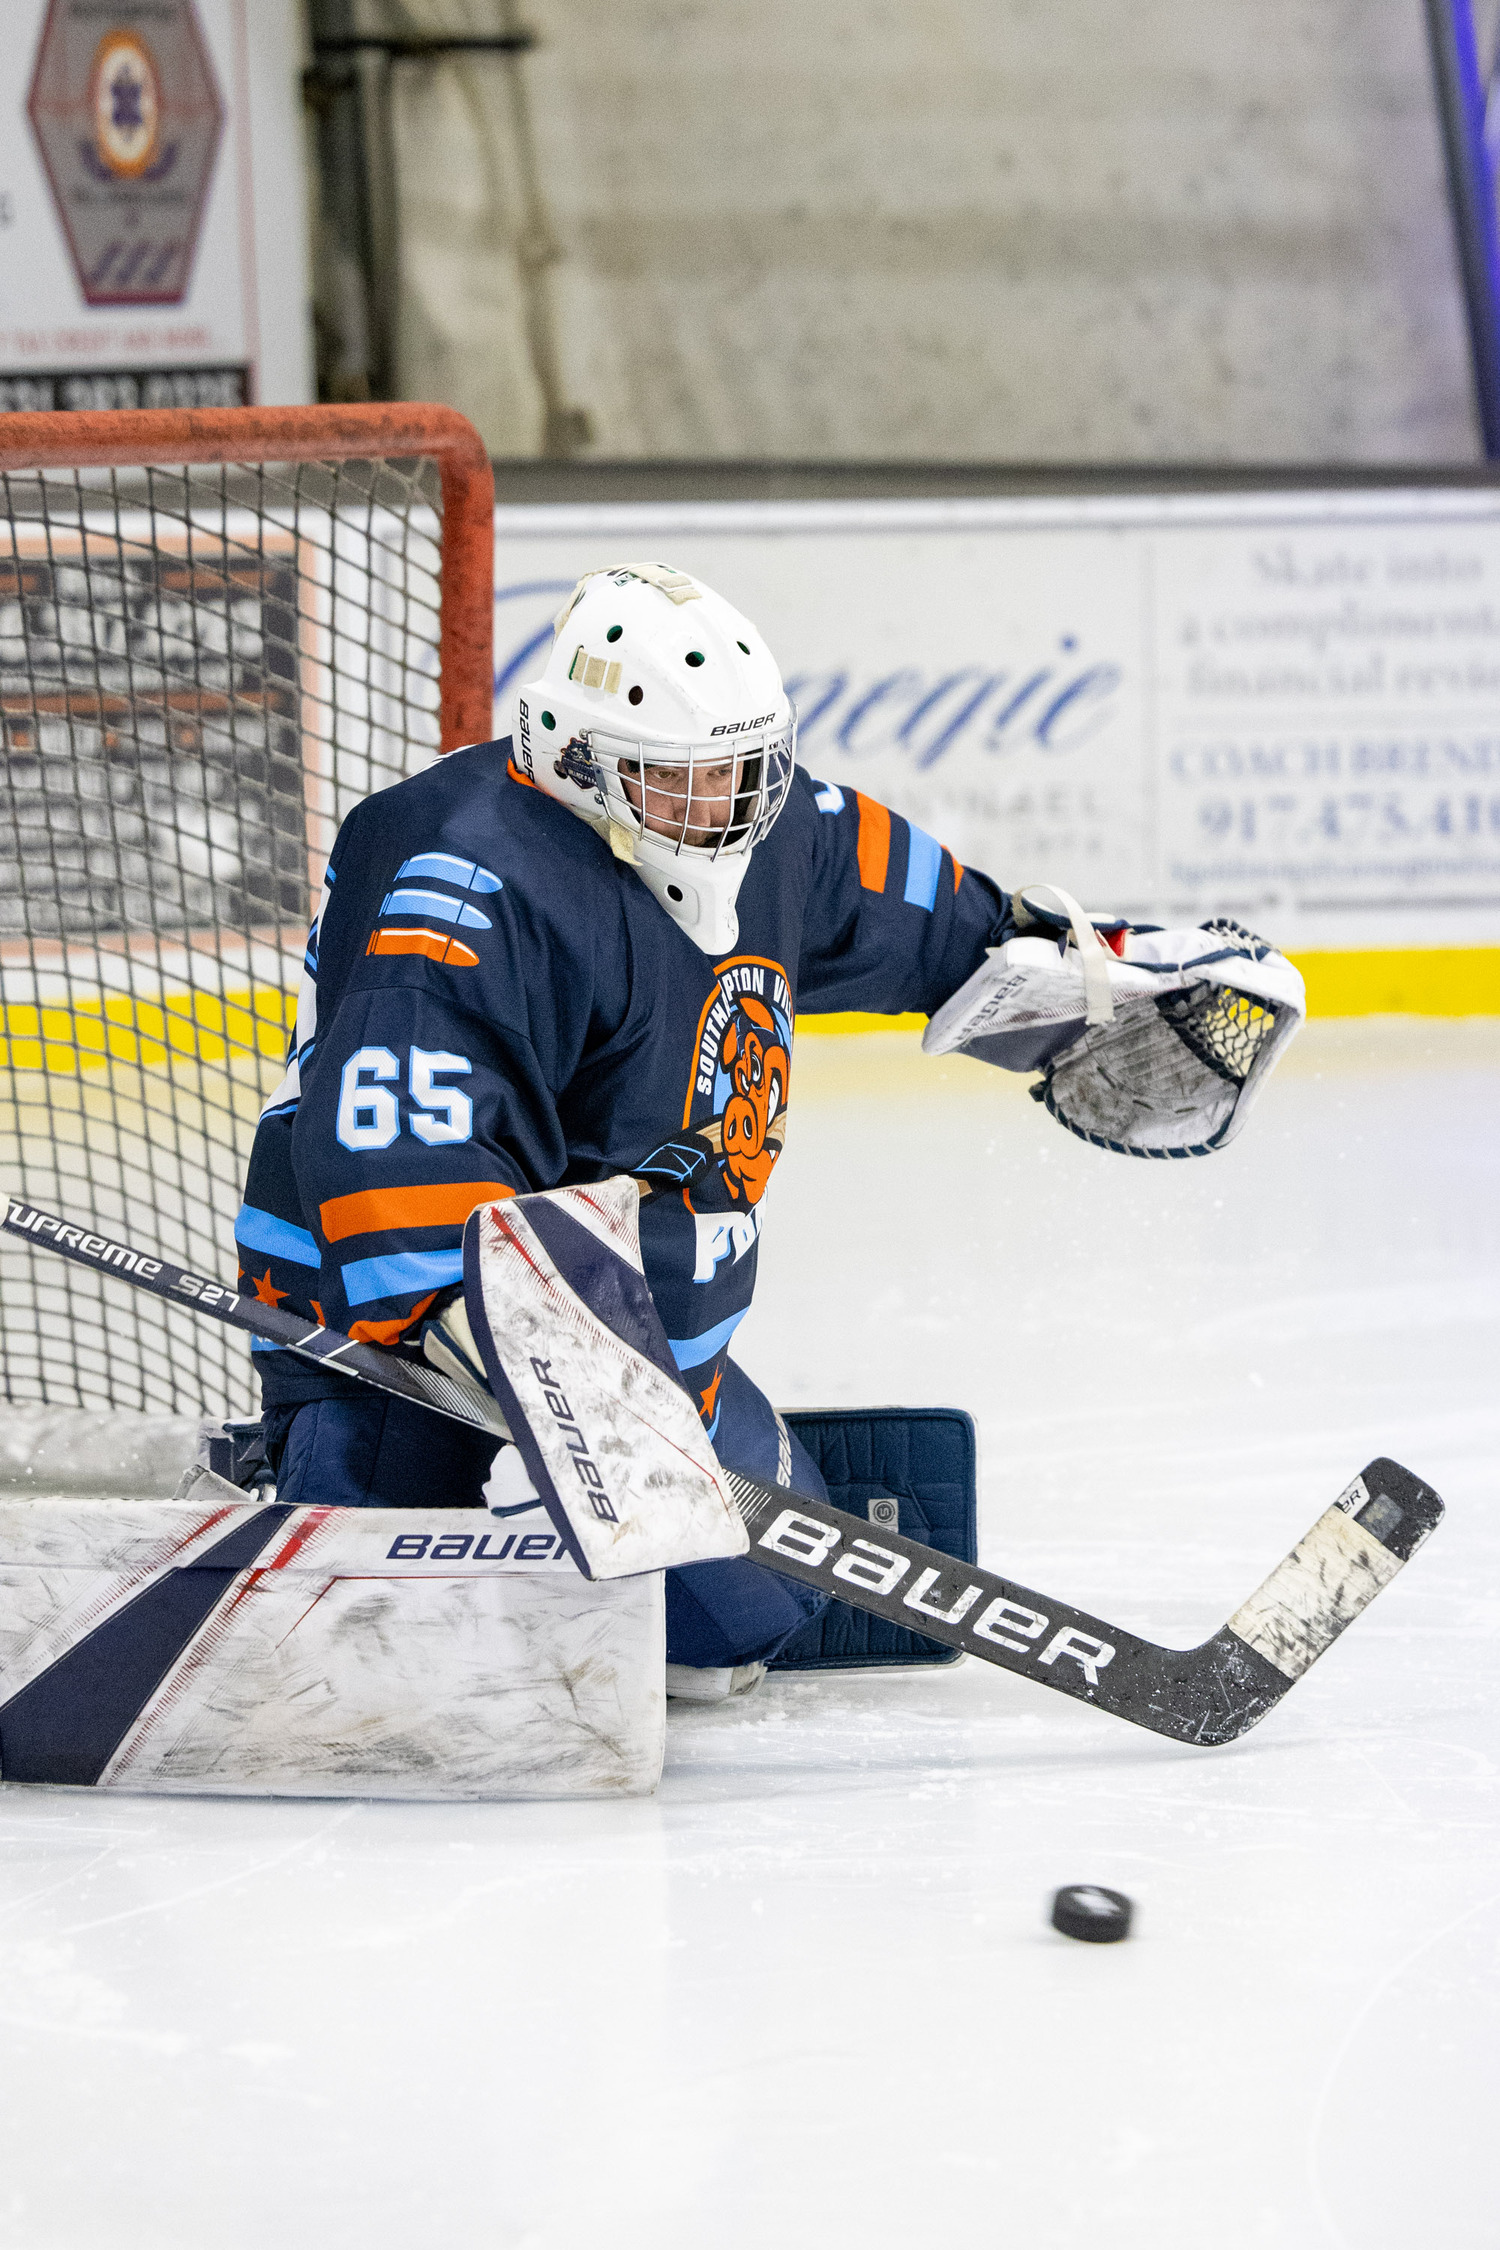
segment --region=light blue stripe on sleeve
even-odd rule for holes
[[[822,784],[815,795],[814,803],[820,813],[837,814],[843,809],[845,801],[842,789],[834,784]]]
[[[385,897],[381,910],[382,917],[394,911],[411,911],[431,915],[463,927],[488,929],[492,927],[490,919],[471,906],[463,904],[447,895],[422,889],[395,889]]]
[[[406,860],[398,870],[397,880],[408,877],[427,877],[451,881],[481,893],[493,893],[503,888],[502,880],[490,870],[475,863],[450,854],[435,851],[420,854]]]
[[[686,1339],[669,1339],[669,1347],[680,1369],[695,1367],[713,1357],[729,1340],[749,1309],[747,1306],[702,1335]]]
[[[311,1234],[261,1209],[245,1205],[238,1214],[234,1229],[236,1240],[251,1249],[301,1265],[316,1268],[321,1265],[321,1254]]]
[[[353,1307],[378,1299],[438,1288],[462,1281],[463,1267],[462,1247],[444,1251],[400,1253],[353,1262],[340,1269],[346,1301]]]
[[[931,836],[917,826],[909,824],[909,850],[904,896],[905,902],[916,905],[930,912],[934,905],[941,866],[942,848]]]

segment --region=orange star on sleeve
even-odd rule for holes
[[[254,1295],[260,1303],[274,1307],[290,1293],[275,1288],[271,1282],[269,1265],[264,1275],[254,1280]]]

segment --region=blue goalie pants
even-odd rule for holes
[[[269,1410],[265,1418],[266,1450],[277,1477],[277,1501],[298,1505],[390,1507],[478,1505],[494,1455],[494,1441],[404,1400],[368,1390]],[[666,1573],[667,1662],[719,1668],[769,1659],[827,1607],[827,1597],[740,1557],[685,1566]],[[824,1478],[798,1439],[780,1424],[768,1400],[736,1364],[728,1362],[721,1386],[714,1449],[724,1465],[806,1496],[826,1500]]]

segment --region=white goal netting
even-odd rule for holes
[[[233,1224],[259,1104],[280,1075],[312,902],[338,822],[356,799],[424,765],[439,748],[440,484],[432,462],[363,458],[278,466],[259,463],[106,470],[0,468],[0,1183],[18,1197],[212,1275],[234,1278]],[[223,1416],[254,1409],[248,1342],[239,1334],[0,1237],[0,1392],[13,1403]]]

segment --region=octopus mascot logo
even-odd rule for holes
[[[722,963],[699,1024],[692,1084],[684,1111],[684,1127],[712,1158],[693,1182],[692,1207],[749,1211],[760,1204],[782,1147],[785,1132],[794,1013],[788,980],[780,965],[754,956]]]

